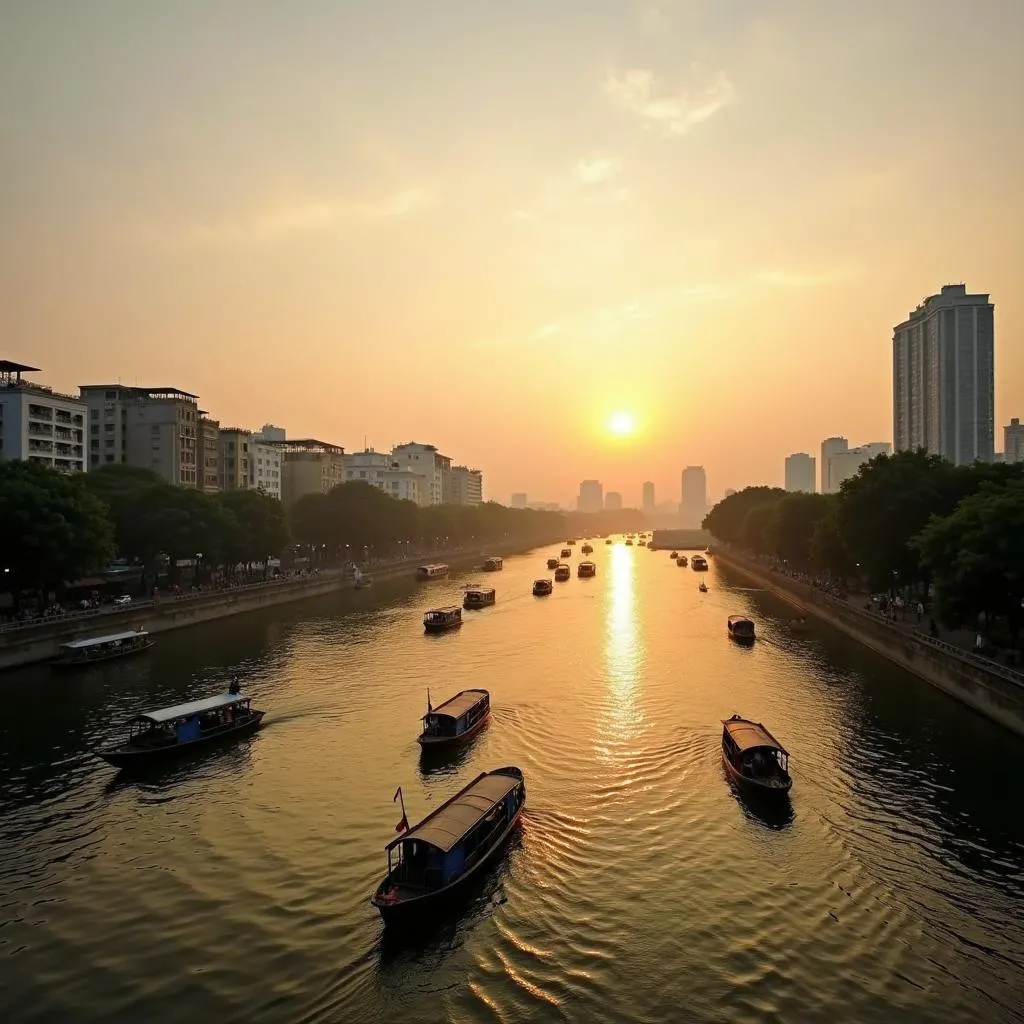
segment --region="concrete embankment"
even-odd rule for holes
[[[315,576],[291,577],[283,580],[238,587],[226,590],[134,602],[123,610],[72,614],[0,631],[0,671],[51,659],[57,656],[60,645],[73,640],[142,628],[154,634],[298,601],[319,598],[353,588],[352,580],[344,578],[339,570],[326,570]],[[467,569],[482,563],[483,553],[459,551],[437,554],[368,569],[368,574],[380,581],[414,575],[416,566],[429,562],[444,562],[454,570]],[[507,556],[531,550],[518,542],[490,547],[486,554]]]
[[[774,571],[732,552],[715,548],[715,559],[722,567],[734,572],[805,612],[816,617],[994,721],[1024,737],[1024,675],[917,632],[889,624],[882,616],[826,594],[814,587]]]

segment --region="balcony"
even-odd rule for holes
[[[28,431],[30,435],[42,436],[48,438],[52,437],[53,430],[52,426],[29,422]]]
[[[57,409],[55,412],[55,416],[56,422],[61,423],[71,424],[73,420],[72,414],[64,410]]]
[[[29,403],[29,418],[42,420],[52,422],[53,418],[53,409],[46,406],[42,406]]]

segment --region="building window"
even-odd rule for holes
[[[90,411],[90,418],[97,420],[99,419],[99,410],[96,408],[92,408]]]

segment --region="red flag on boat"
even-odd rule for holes
[[[401,833],[409,829],[408,822],[406,816],[403,814],[402,818],[397,824],[395,828],[396,833]]]
[[[401,833],[409,829],[409,825],[404,806],[404,800],[401,787],[399,787],[396,792],[393,798],[393,802],[399,801],[402,809],[402,816],[395,828],[396,833]]]

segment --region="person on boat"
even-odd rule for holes
[[[241,687],[239,681],[237,677],[232,679],[231,684],[230,682],[228,693],[231,695],[236,695],[240,694]]]

